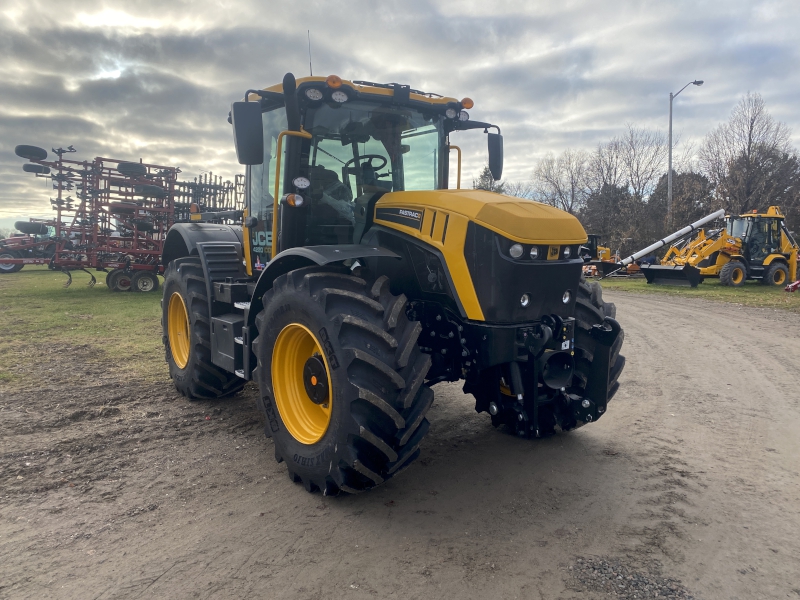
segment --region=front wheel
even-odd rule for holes
[[[14,273],[20,271],[24,265],[20,263],[16,264],[15,263],[3,262],[4,259],[17,259],[21,258],[18,252],[10,250],[0,250],[0,274]]]
[[[741,287],[746,282],[746,268],[743,263],[735,260],[732,260],[724,265],[721,269],[719,274],[720,282],[722,285],[734,287]]]
[[[254,375],[260,386],[259,405],[267,420],[265,432],[274,439],[276,460],[286,462],[291,480],[302,483],[309,492],[319,489],[327,495],[343,492],[353,493],[368,490],[396,475],[419,455],[419,446],[429,427],[425,416],[433,401],[433,391],[423,383],[432,360],[416,344],[422,326],[406,318],[406,296],[392,296],[385,275],[370,285],[343,268],[308,267],[280,276],[263,298],[263,309],[256,319],[258,337],[253,343],[258,365]]]
[[[172,260],[165,273],[162,302],[162,339],[165,349],[165,357],[169,367],[169,373],[177,390],[190,399],[223,397],[237,392],[246,384],[243,379],[214,365],[211,360],[211,338],[207,291],[202,266],[195,256]]]

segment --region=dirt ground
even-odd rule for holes
[[[284,464],[274,463],[272,441],[264,437],[252,387],[229,401],[191,403],[176,395],[168,380],[146,385],[122,379],[88,347],[61,348],[33,342],[17,374],[50,369],[48,387],[6,389],[0,396],[0,598],[507,598],[564,599],[646,597],[655,593],[706,599],[800,598],[800,324],[792,313],[663,296],[605,293],[618,307],[618,318],[625,329],[627,365],[620,390],[603,419],[577,431],[540,440],[522,440],[491,426],[487,415],[477,415],[457,384],[439,384],[430,417],[432,427],[419,461],[401,476],[368,494],[331,498],[309,493],[289,481]]]

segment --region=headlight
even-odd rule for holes
[[[459,116],[460,121],[468,121],[469,119],[469,115],[466,111],[462,110],[463,111],[460,111],[458,116]]]
[[[309,180],[304,177],[298,177],[293,180],[293,184],[296,188],[301,189],[307,189],[311,185]]]
[[[539,254],[539,251],[537,246],[533,246],[530,251],[530,255],[531,259],[537,259]]]
[[[509,248],[509,253],[511,257],[517,259],[521,257],[523,253],[523,248],[521,244],[514,244]]]
[[[323,97],[323,93],[318,89],[314,88],[310,88],[305,91],[306,97],[310,100],[315,101],[320,101]]]
[[[564,250],[563,251],[563,256],[565,259],[569,258],[571,254],[571,250],[569,246],[565,246]]]
[[[445,113],[446,117],[450,119],[454,119],[458,116],[458,112],[453,108],[447,108]]]
[[[348,97],[346,93],[340,90],[335,90],[331,95],[332,100],[338,103],[343,103],[347,101]]]

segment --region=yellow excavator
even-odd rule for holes
[[[438,382],[463,380],[465,392],[475,396],[475,409],[520,437],[537,437],[591,423],[605,414],[625,361],[619,352],[624,338],[612,304],[603,302],[600,285],[582,280],[579,249],[588,239],[576,217],[546,205],[481,190],[460,189],[460,151],[451,138],[474,129],[487,134],[489,168],[495,181],[502,176],[502,139],[498,126],[469,119],[473,101],[426,93],[401,84],[343,80],[337,76],[300,78],[287,73],[282,83],[262,90],[247,90],[243,101],[233,103],[230,115],[238,161],[246,166],[246,208],[241,214],[204,212],[192,206],[192,222],[174,225],[168,232],[162,258],[165,265],[162,325],[166,360],[176,388],[189,398],[218,398],[238,392],[248,380],[256,382],[267,435],[273,439],[276,459],[287,464],[289,477],[309,490],[330,494],[363,492],[397,475],[416,459],[429,426],[426,418]],[[455,173],[450,172],[451,152],[457,160]],[[239,225],[218,223],[239,218]]]
[[[692,229],[688,234],[695,233],[694,237],[683,236],[681,241],[671,246],[658,265],[640,265],[648,283],[664,283],[689,285],[694,288],[706,278],[719,278],[722,285],[739,287],[749,280],[755,280],[765,285],[784,286],[795,279],[798,259],[798,245],[784,224],[784,216],[778,206],[770,206],[765,214],[755,211],[737,216],[725,216],[724,227],[713,229]],[[723,210],[708,216],[717,218],[725,214]]]

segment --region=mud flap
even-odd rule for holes
[[[590,401],[590,407],[583,407],[581,399],[576,398],[571,400],[572,409],[576,419],[585,422],[596,420],[605,413],[607,406],[610,377],[611,357],[611,350],[619,335],[621,330],[619,323],[613,318],[605,317],[604,322],[593,326],[590,333],[596,343],[586,388],[586,396]]]
[[[643,264],[639,266],[644,274],[648,284],[657,284],[688,285],[695,289],[703,279],[698,268],[689,265],[682,266],[660,265],[651,265]]]

